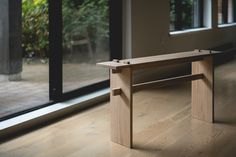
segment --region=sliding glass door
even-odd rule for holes
[[[118,0],[0,0],[0,121],[34,110],[68,99],[81,96],[109,86],[109,72],[105,69],[97,67],[95,63],[115,58],[121,58],[122,50],[122,2]]]
[[[106,61],[115,58],[121,58],[122,50],[122,1],[108,0],[51,0],[50,10],[50,49],[52,53],[51,56],[51,67],[50,78],[55,81],[51,81],[51,99],[59,101],[78,96],[109,86],[109,71],[100,67],[95,66],[97,62]]]
[[[108,0],[62,0],[62,40],[63,50],[62,54],[63,58],[63,93],[64,93],[96,83],[101,82],[108,79],[108,73],[107,69],[101,68],[96,66],[96,63],[102,61],[106,61],[110,59],[109,38],[109,7]]]

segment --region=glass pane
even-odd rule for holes
[[[63,62],[63,92],[69,91],[90,85],[108,79],[108,70],[97,66],[96,65],[97,62],[105,61],[109,60],[109,16],[108,18],[109,13],[108,0],[101,0],[97,1],[91,0],[63,0]]]
[[[218,24],[224,24],[228,23],[228,0],[218,0]]]
[[[222,24],[223,22],[222,8],[222,0],[218,0],[218,24]]]
[[[236,21],[235,19],[236,17],[235,18],[236,12],[235,7],[236,1],[234,0],[218,0],[218,24],[223,24],[232,23]]]
[[[30,0],[16,1],[1,0],[0,3],[0,118],[28,109],[34,108],[46,103],[49,101],[48,76],[48,4],[46,0]]]
[[[182,30],[201,27],[202,19],[201,20],[202,9],[201,0],[170,0],[170,31]]]

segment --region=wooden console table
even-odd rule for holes
[[[133,91],[138,88],[149,87],[154,85],[157,86],[162,86],[181,82],[192,81],[192,96],[191,111],[192,117],[201,120],[212,123],[214,122],[214,76],[213,55],[219,53],[215,51],[203,50],[193,50],[195,51],[184,52],[162,55],[129,59],[121,60],[115,60],[107,62],[98,63],[97,65],[106,67],[110,69],[110,86],[111,90],[110,95],[111,129],[111,140],[116,143],[129,147],[132,147],[133,135],[133,127],[132,123],[133,121],[132,117],[133,111]],[[154,67],[165,66],[180,63],[192,63],[192,74],[183,76],[169,78],[161,80],[154,81],[136,84],[133,84],[132,74],[134,70],[149,68]]]

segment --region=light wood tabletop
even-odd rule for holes
[[[181,52],[168,54],[151,56],[146,57],[142,57],[129,59],[120,60],[114,59],[113,61],[109,61],[105,62],[97,63],[98,66],[101,66],[106,67],[112,69],[118,70],[124,68],[130,68],[135,69],[144,68],[152,66],[162,66],[171,64],[175,64],[187,62],[191,62],[195,61],[200,60],[204,57],[217,54],[221,52],[217,51],[205,50],[193,50],[195,51]]]

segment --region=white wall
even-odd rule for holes
[[[183,34],[173,35],[169,35],[169,0],[126,0],[131,2],[130,9],[131,18],[130,25],[124,25],[126,26],[125,30],[129,29],[132,32],[128,32],[131,36],[130,40],[131,54],[125,56],[126,58],[135,57],[139,57],[153,55],[185,51],[196,49],[206,49],[214,47],[230,42],[236,42],[236,26],[227,27],[223,28],[217,28],[217,0],[212,0],[212,29],[202,31]],[[167,73],[165,69],[162,73]],[[127,5],[126,7],[126,14],[127,12]],[[173,72],[177,70],[172,70]],[[131,28],[127,27],[130,26]]]

